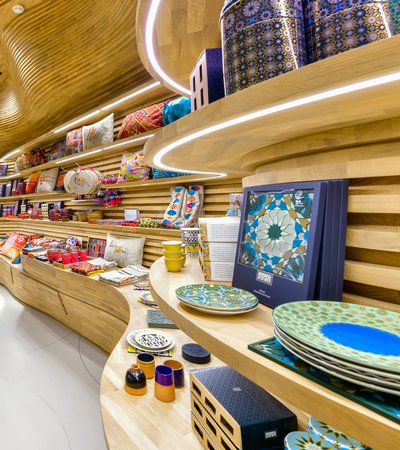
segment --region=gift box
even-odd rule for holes
[[[226,242],[215,242],[203,241],[199,240],[199,248],[202,258],[204,262],[226,262],[233,263],[235,260],[236,250],[237,244],[233,242],[232,243]]]
[[[199,218],[199,225],[200,231],[199,240],[206,242],[237,242],[239,234],[239,230],[240,220],[238,217],[221,217],[219,218]]]

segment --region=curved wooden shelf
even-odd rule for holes
[[[175,294],[175,289],[183,285],[204,281],[198,260],[193,258],[182,272],[174,274],[167,272],[162,257],[152,265],[150,272],[151,292],[165,313],[185,332],[193,339],[223,361],[271,393],[284,401],[317,417],[334,427],[376,449],[394,449],[398,444],[400,425],[317,384],[249,350],[246,345],[274,335],[273,329],[272,310],[261,305],[255,311],[245,315],[225,317],[213,316],[198,312],[180,303]]]
[[[16,200],[25,199],[30,199],[38,201],[41,199],[47,200],[70,199],[74,197],[74,194],[70,194],[65,191],[49,191],[51,192],[36,193],[10,196],[6,197],[0,197],[0,203],[11,203]]]
[[[222,172],[244,176],[269,160],[283,160],[289,156],[293,158],[304,153],[315,153],[316,138],[313,144],[297,150],[292,145],[285,149],[285,144],[278,144],[292,139],[347,127],[400,117],[400,80],[378,85],[318,100],[317,95],[389,74],[399,73],[398,61],[400,57],[400,35],[361,47],[309,65],[258,84],[217,101],[162,129],[145,144],[145,152],[150,164],[157,167],[156,155],[165,148],[169,151],[161,160],[162,164],[180,171],[198,170],[208,172]],[[347,139],[348,134],[330,135],[326,132],[325,141],[334,147]],[[353,132],[352,143],[358,144],[357,136]],[[248,114],[253,120],[241,122]],[[306,98],[307,103],[300,105],[296,102],[302,102]],[[261,116],[256,116],[260,111],[265,111]]]
[[[181,361],[185,367],[185,380],[186,386],[176,391],[176,400],[171,403],[162,403],[154,397],[154,380],[148,380],[148,393],[142,397],[134,397],[127,394],[124,390],[125,371],[136,361],[136,356],[127,352],[126,334],[132,330],[147,327],[147,312],[149,308],[138,302],[139,294],[130,287],[117,288],[92,278],[81,276],[28,258],[24,259],[22,264],[14,265],[0,256],[0,283],[7,287],[13,295],[23,302],[48,314],[78,333],[90,340],[111,354],[105,366],[101,380],[100,395],[101,411],[106,439],[110,450],[135,449],[157,450],[161,448],[170,448],[200,450],[202,447],[191,429],[189,375],[189,370],[197,367],[184,361],[179,354],[180,346],[191,341],[181,330],[168,330],[174,337],[176,343],[173,358]],[[156,356],[156,364],[161,364],[164,358]],[[210,365],[219,365],[219,361],[214,357]],[[173,435],[174,446],[170,444]]]
[[[207,48],[221,47],[219,16],[224,4],[224,0],[198,0],[194,2],[190,0],[161,0],[153,30],[153,40],[157,61],[164,72],[176,82],[188,90],[190,74],[203,50]],[[151,3],[151,0],[139,0],[137,8],[136,25],[137,46],[142,63],[153,78],[158,80],[174,92],[183,93],[167,82],[155,71],[149,60],[146,47],[145,36],[146,23]]]
[[[85,161],[93,160],[94,158],[99,159],[100,154],[109,156],[127,149],[134,148],[142,146],[148,137],[154,135],[156,131],[150,131],[136,136],[132,136],[127,138],[112,142],[101,147],[92,148],[76,154],[63,157],[56,160],[47,162],[43,164],[23,170],[15,174],[6,176],[0,177],[0,183],[4,183],[10,180],[20,178],[26,178],[34,172],[41,171],[56,167],[63,168],[68,168],[75,167]],[[105,149],[110,146],[112,148]],[[95,157],[92,155],[98,155]]]

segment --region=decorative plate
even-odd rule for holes
[[[316,357],[298,347],[293,345],[287,340],[275,329],[275,335],[279,342],[290,352],[302,359],[307,361],[308,363],[318,367],[322,366],[329,370],[334,371],[338,377],[350,377],[363,383],[367,383],[374,386],[386,388],[392,389],[398,392],[397,396],[400,395],[400,383],[395,381],[390,381],[370,376],[372,375],[365,374],[356,370],[349,370],[328,362],[321,358]]]
[[[171,344],[172,340],[172,337],[166,333],[164,333],[155,329],[146,329],[135,332],[135,340],[137,344],[144,348],[147,348],[153,350],[159,350],[164,348]]]
[[[273,312],[274,321],[285,333],[309,346],[324,352],[365,366],[384,369],[390,372],[400,373],[400,314],[395,312],[361,305],[336,302],[316,301],[304,301],[283,304],[277,307]]]
[[[150,291],[145,291],[140,294],[140,297],[143,302],[149,305],[158,305],[152,296]]]
[[[322,371],[335,376],[338,378],[348,381],[357,385],[363,386],[373,390],[384,392],[390,394],[397,396],[400,396],[400,390],[396,390],[380,386],[362,381],[354,378],[337,370],[331,369],[324,366],[323,363],[312,361],[308,356],[307,358],[304,354],[300,354],[299,350],[294,350],[293,347],[289,348],[289,346],[283,339],[276,337],[281,344],[281,345],[288,349],[290,353],[291,353],[312,366]]]
[[[136,334],[140,331],[145,331],[143,330],[137,330],[132,332],[127,335],[127,342],[132,346],[142,351],[150,353],[157,353],[161,351],[166,351],[174,347],[175,343],[174,339],[171,336],[171,343],[167,346],[161,349],[152,349],[144,347],[137,343],[137,342],[135,338]],[[158,333],[158,330],[154,330],[157,331]]]
[[[227,311],[212,309],[206,309],[202,307],[198,307],[187,303],[185,302],[181,302],[185,305],[191,308],[206,314],[214,315],[227,316],[235,315],[248,313],[254,311],[257,307],[258,305],[255,306],[247,309],[237,310],[225,310]]]
[[[175,292],[179,300],[189,305],[209,310],[232,311],[237,310],[237,311],[254,307],[258,304],[258,299],[252,294],[244,290],[220,284],[196,284],[178,287]]]
[[[284,440],[285,450],[310,450],[327,449],[325,450],[333,449],[337,449],[338,447],[323,439],[314,439],[311,435],[306,432],[296,431],[297,432],[292,432],[287,435]]]
[[[278,332],[288,343],[301,350],[307,354],[326,362],[326,363],[330,363],[335,365],[341,369],[345,369],[357,373],[364,374],[370,378],[375,378],[393,383],[400,383],[400,375],[370,368],[355,364],[340,358],[334,357],[322,352],[320,352],[292,338],[282,330],[275,324],[274,330]]]
[[[331,427],[323,422],[311,416],[309,420],[308,426],[308,430],[311,436],[315,439],[324,439],[342,449],[363,450],[367,448],[366,446]]]

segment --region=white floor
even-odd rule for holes
[[[99,384],[101,375],[107,356],[100,350],[67,328],[48,316],[19,303],[4,287],[0,286],[0,450],[107,450],[102,427],[99,402]]]

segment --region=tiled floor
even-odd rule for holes
[[[107,449],[101,422],[99,399],[99,384],[101,375],[107,356],[100,350],[67,328],[48,316],[19,303],[4,287],[0,286],[0,450],[103,450]]]

